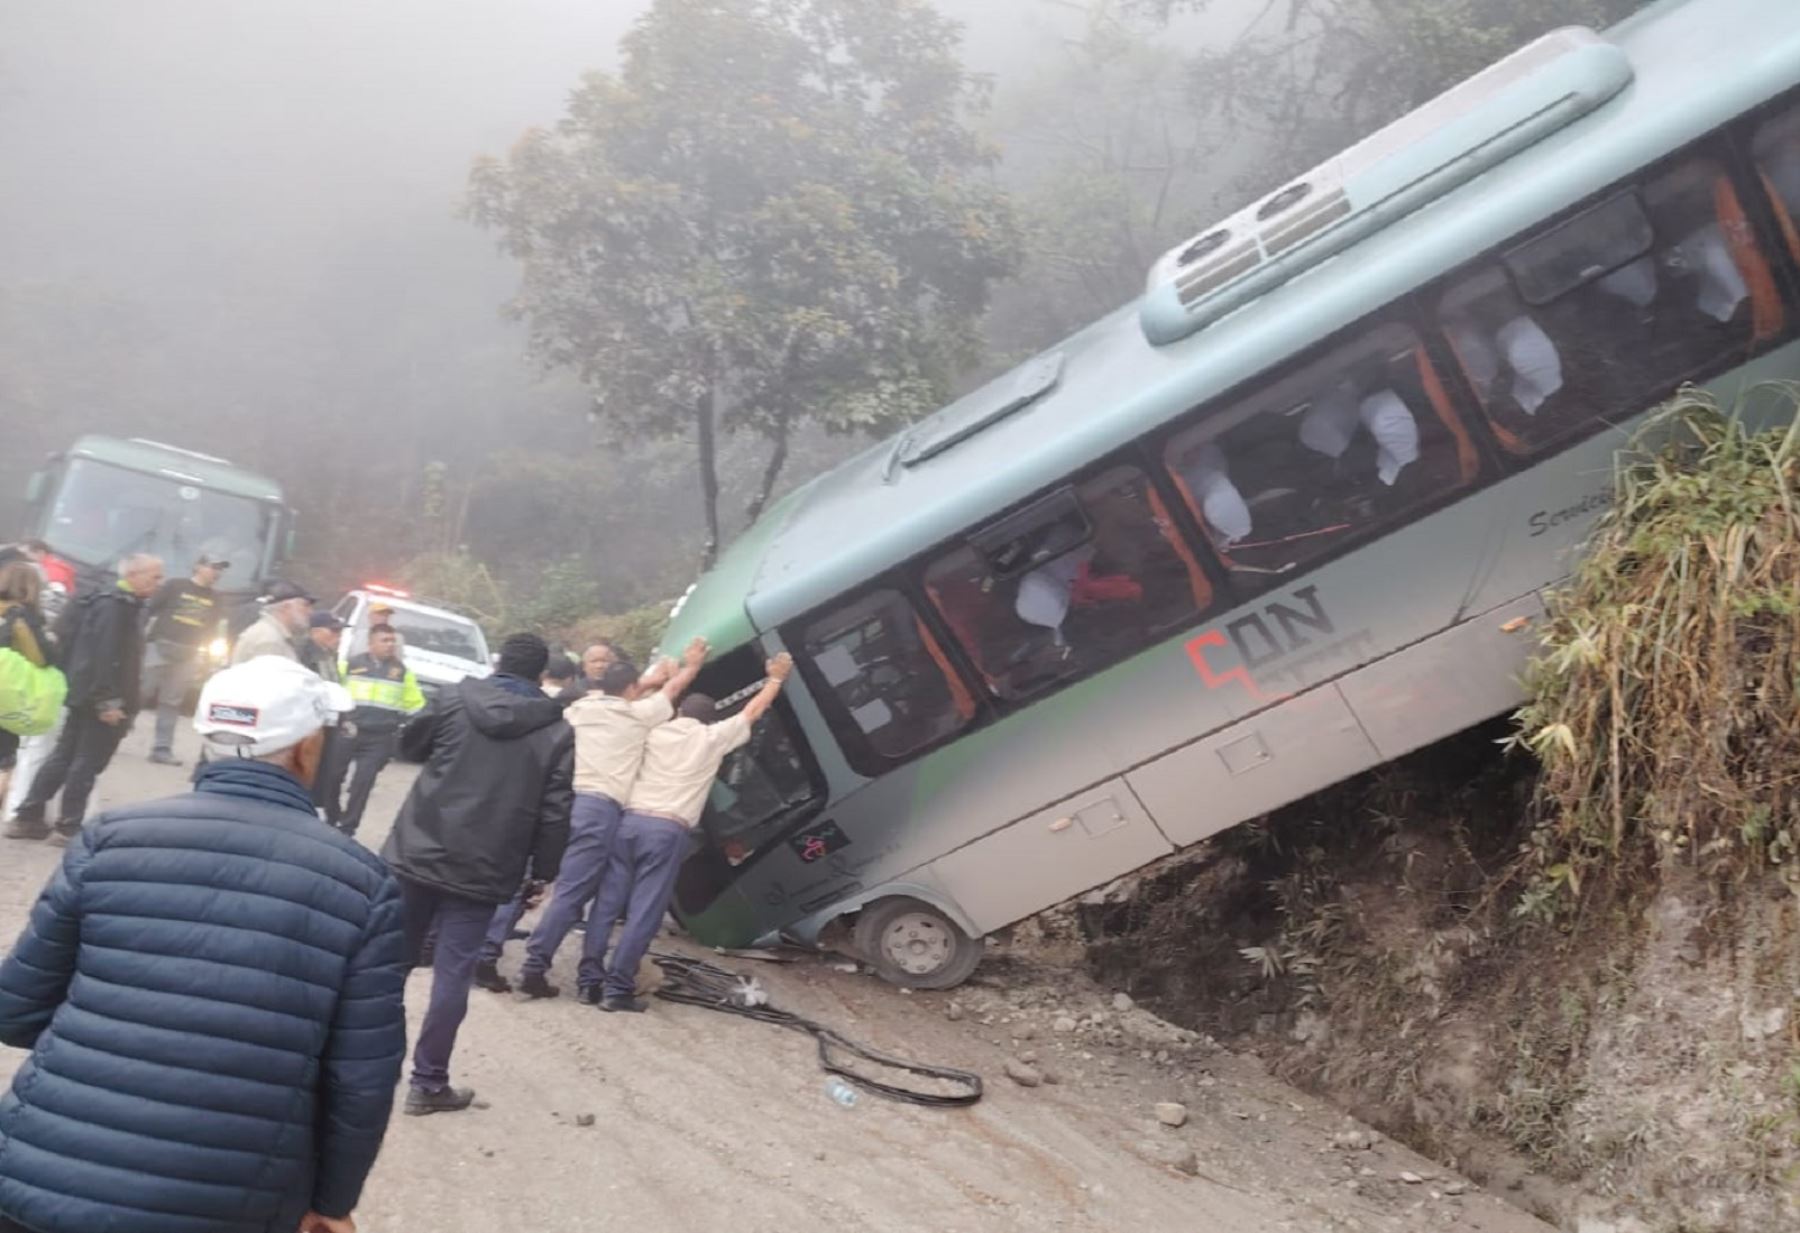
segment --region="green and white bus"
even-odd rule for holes
[[[1792,0],[1665,0],[1602,35],[1572,28],[1546,37],[1174,251],[1156,265],[1145,296],[903,434],[806,485],[753,526],[679,607],[666,646],[703,634],[720,650],[699,687],[736,707],[775,650],[795,654],[797,679],[750,745],[725,766],[676,896],[683,923],[707,944],[814,943],[832,922],[853,919],[855,945],[889,980],[945,988],[968,977],[987,934],[1215,833],[1512,708],[1543,598],[1609,498],[1612,457],[1647,410],[1690,381],[1756,406],[1759,383],[1800,378],[1800,4]]]
[[[52,455],[28,483],[23,537],[43,539],[52,554],[42,563],[50,580],[71,594],[78,586],[105,583],[121,558],[140,551],[161,556],[172,575],[184,575],[203,548],[230,563],[218,589],[229,599],[247,599],[278,570],[292,537],[294,517],[277,482],[217,457],[158,442],[90,434],[79,437],[68,449]]]

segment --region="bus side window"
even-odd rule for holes
[[[1800,107],[1796,107],[1760,126],[1752,140],[1752,154],[1760,177],[1768,194],[1788,245],[1795,259],[1800,262]]]
[[[967,543],[928,564],[924,587],[996,697],[1021,698],[1064,679],[1077,676],[1149,644],[1161,634],[1192,619],[1210,601],[1210,586],[1143,471],[1119,464],[972,534]]]
[[[848,727],[858,741],[881,759],[897,760],[949,736],[975,717],[974,701],[952,674],[941,647],[905,597],[895,589],[876,590],[809,623],[803,633],[803,652],[811,671],[829,692],[822,700],[836,727]]]
[[[1404,520],[1411,510],[1475,479],[1480,459],[1416,335],[1404,326],[1378,328],[1225,407],[1209,410],[1200,421],[1169,440],[1164,462],[1226,568],[1240,575],[1285,574]]]
[[[1501,260],[1451,285],[1437,301],[1437,319],[1498,440],[1510,453],[1525,455],[1558,443],[1589,427],[1639,413],[1680,384],[1780,333],[1784,313],[1772,274],[1725,168],[1710,159],[1694,158],[1585,210],[1514,247]]]

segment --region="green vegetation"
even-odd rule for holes
[[[556,130],[527,132],[504,160],[481,159],[472,173],[468,210],[523,266],[523,282],[508,311],[527,325],[532,353],[544,366],[575,371],[592,392],[595,420],[612,440],[692,439],[711,562],[720,542],[718,453],[721,440],[738,431],[766,439],[771,452],[750,513],[765,506],[785,466],[793,433],[810,425],[837,433],[882,433],[946,403],[954,376],[974,362],[989,285],[1015,269],[1020,247],[1010,201],[985,173],[999,156],[963,123],[984,95],[959,62],[959,29],[922,0],[660,0],[624,41],[621,71],[586,75]]]
[[[1688,391],[1656,414],[1618,464],[1614,505],[1599,524],[1568,586],[1560,591],[1527,683],[1531,701],[1519,714],[1517,735],[1544,763],[1539,799],[1544,815],[1523,851],[1521,915],[1548,917],[1580,904],[1596,889],[1620,889],[1622,879],[1678,863],[1710,879],[1730,879],[1754,868],[1791,864],[1800,840],[1800,425],[1754,432],[1699,392]],[[1800,388],[1778,391],[1792,413]]]

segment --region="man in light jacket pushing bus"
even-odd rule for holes
[[[791,656],[783,653],[767,663],[767,678],[761,690],[735,715],[720,720],[716,700],[700,693],[685,698],[675,719],[650,730],[645,742],[642,762],[617,829],[585,942],[584,966],[593,973],[603,972],[600,1009],[611,1012],[643,1012],[647,1004],[636,996],[636,974],[672,898],[679,869],[688,852],[690,831],[702,817],[713,783],[726,757],[750,741],[754,726],[773,705],[793,667]],[[616,946],[606,954],[610,926],[623,910],[625,918]]]

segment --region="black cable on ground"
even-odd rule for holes
[[[852,1041],[829,1027],[766,1004],[756,983],[734,973],[699,960],[655,952],[650,957],[662,969],[666,982],[656,995],[670,1001],[733,1014],[812,1035],[817,1042],[821,1069],[875,1095],[928,1107],[967,1107],[979,1101],[983,1093],[982,1077],[971,1072],[915,1062],[884,1053]],[[959,1091],[931,1092],[866,1076],[844,1064],[850,1060],[860,1060],[889,1070],[903,1072],[963,1089]]]

